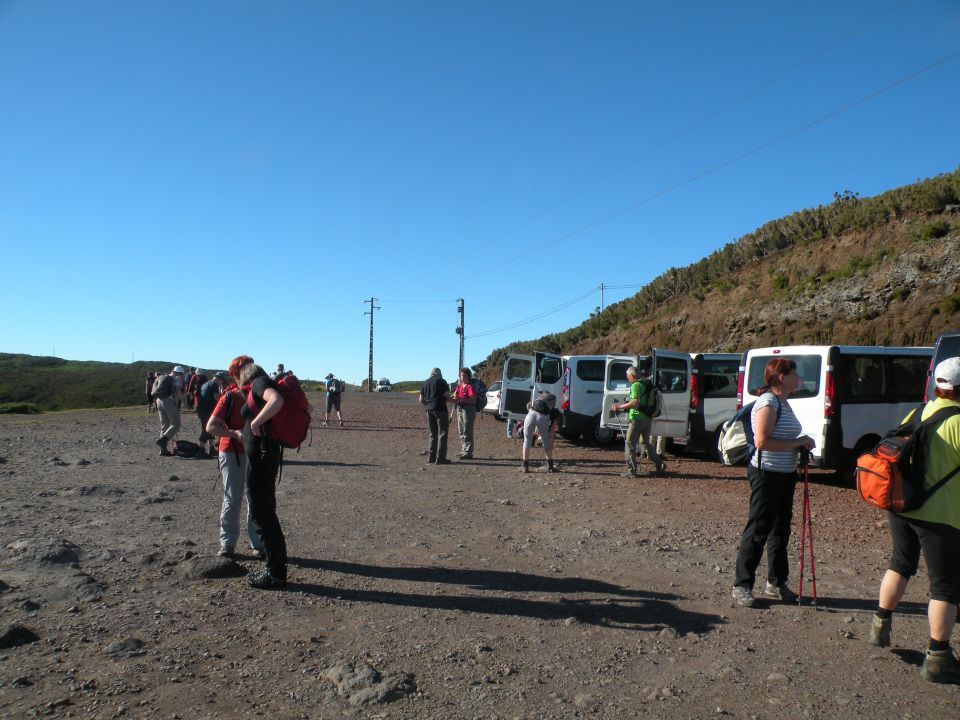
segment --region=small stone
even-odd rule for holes
[[[679,636],[677,632],[673,627],[668,627],[663,629],[658,633],[658,637],[662,639],[675,639]]]
[[[563,625],[569,627],[578,623],[578,619],[575,617],[568,617],[563,621]]]
[[[144,654],[144,643],[140,640],[136,638],[128,636],[128,637],[115,641],[109,645],[104,650],[105,653],[112,656],[127,655],[131,656]]]
[[[782,673],[777,672],[773,672],[767,676],[766,681],[772,683],[785,683],[790,681],[788,676]]]

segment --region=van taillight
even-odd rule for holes
[[[737,384],[737,400],[736,405],[737,411],[743,407],[744,392],[745,372],[744,369],[740,369],[738,373]]]
[[[698,374],[692,374],[690,378],[690,395],[689,406],[691,410],[697,410],[700,403]]]
[[[569,410],[570,404],[570,389],[569,385],[570,379],[570,369],[569,367],[565,370],[564,377],[564,383],[561,396],[561,410],[565,411]]]
[[[835,382],[833,370],[828,370],[826,374],[825,389],[824,412],[824,418],[832,417],[836,411],[834,403],[835,397]]]
[[[929,379],[933,376],[934,368],[934,357],[932,356],[928,370],[927,377],[924,387],[924,392],[923,403],[926,404],[929,400],[929,388],[930,384]]]

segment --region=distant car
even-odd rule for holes
[[[500,394],[501,382],[499,381],[490,385],[487,389],[486,395],[487,399],[487,404],[482,411],[493,415],[498,419],[503,420],[499,415]]]
[[[382,378],[377,382],[376,391],[379,392],[389,392],[392,390],[392,386],[388,378]]]

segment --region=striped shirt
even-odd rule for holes
[[[781,415],[774,427],[771,437],[778,440],[792,440],[798,438],[802,431],[802,427],[787,400],[780,400],[771,392],[765,392],[755,403],[751,413],[751,422],[756,438],[756,415],[761,408],[772,407],[775,415],[779,404],[782,408]],[[799,453],[797,449],[785,451],[756,451],[751,459],[750,463],[755,467],[772,472],[785,473],[796,472],[799,460]],[[758,466],[758,457],[762,462],[762,466]]]

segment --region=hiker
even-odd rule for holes
[[[184,394],[187,403],[188,409],[193,410],[194,408],[194,399],[192,391],[196,375],[196,368],[194,370],[186,374],[184,378]]]
[[[211,380],[201,369],[195,368],[193,374],[188,378],[186,391],[188,407],[192,409],[196,408],[198,403],[198,398],[200,391],[205,383]]]
[[[455,406],[456,410],[461,451],[458,457],[462,460],[473,459],[474,453],[474,427],[476,416],[476,406],[477,400],[476,391],[472,381],[472,371],[465,367],[460,370],[458,384],[451,395],[451,399]]]
[[[173,376],[175,397],[178,411],[182,406],[183,395],[185,390],[185,372],[182,366],[177,365],[175,369]]]
[[[329,417],[331,409],[335,409],[337,418],[341,427],[344,425],[341,413],[341,403],[343,391],[343,386],[342,381],[337,380],[332,373],[328,373],[325,379],[326,389],[326,409],[323,424],[328,426]]]
[[[287,374],[284,368],[284,364],[280,362],[277,366],[277,370],[271,376],[274,381],[277,381],[282,378]]]
[[[419,402],[426,407],[430,437],[427,454],[429,463],[439,465],[450,464],[446,457],[447,451],[447,438],[449,421],[446,403],[450,389],[448,384],[443,378],[440,369],[435,367],[431,370],[430,377],[423,383],[419,396]]]
[[[283,589],[287,582],[287,558],[285,538],[276,511],[275,485],[282,458],[282,447],[269,437],[267,422],[279,412],[284,402],[276,384],[251,357],[242,355],[230,362],[229,371],[239,388],[249,387],[241,412],[244,421],[243,445],[247,458],[246,477],[250,509],[264,549],[266,568],[259,572],[251,572],[247,577],[248,586],[258,589]]]
[[[152,371],[148,371],[146,374],[145,391],[148,413],[155,411],[153,393],[152,391],[154,382],[156,378],[156,374]]]
[[[562,415],[556,408],[556,396],[548,392],[543,392],[529,409],[523,423],[523,443],[521,451],[522,464],[520,469],[524,473],[529,473],[529,456],[535,435],[539,435],[548,465],[547,472],[556,472],[553,460],[553,450],[555,437]]]
[[[796,595],[788,586],[789,566],[787,552],[791,529],[794,489],[798,479],[799,449],[811,450],[816,444],[811,437],[801,434],[802,428],[787,399],[804,385],[793,360],[782,357],[770,360],[764,369],[764,386],[755,392],[759,397],[750,413],[756,451],[747,464],[747,476],[751,490],[748,519],[741,538],[736,563],[736,575],[732,594],[737,606],[754,607],[755,599],[752,592],[757,568],[766,545],[768,566],[764,596],[788,602],[796,601]]]
[[[199,443],[203,451],[205,444],[210,446],[205,450],[210,457],[217,457],[217,450],[214,442],[216,438],[206,430],[207,425],[213,411],[220,397],[230,378],[229,374],[223,371],[215,372],[213,380],[208,380],[201,386],[197,397],[196,410],[200,423],[200,430]]]
[[[156,442],[159,447],[161,456],[172,456],[169,446],[169,441],[175,437],[180,428],[181,423],[179,402],[178,379],[182,388],[183,368],[180,366],[175,366],[169,374],[160,373],[155,380],[153,387],[153,393],[160,422],[160,436]]]
[[[625,459],[628,470],[624,477],[639,477],[637,462],[638,442],[647,458],[653,462],[656,476],[663,476],[667,468],[657,451],[656,443],[651,444],[651,429],[652,419],[643,411],[650,403],[653,390],[652,382],[647,378],[639,379],[639,372],[636,366],[630,365],[625,372],[630,386],[627,402],[611,405],[612,410],[618,413],[628,409],[628,420],[629,424],[625,439]]]
[[[219,438],[219,467],[223,483],[223,500],[221,510],[219,539],[220,543],[219,556],[233,558],[239,537],[239,525],[242,497],[247,496],[247,532],[254,556],[260,558],[266,557],[252,512],[252,504],[246,475],[247,459],[244,449],[243,436],[244,421],[241,413],[246,401],[244,393],[239,391],[236,384],[230,384],[219,398],[206,426],[206,431]]]
[[[868,642],[881,647],[889,646],[891,638],[892,617],[907,587],[909,579],[916,574],[922,550],[928,574],[930,599],[928,605],[929,640],[921,670],[921,678],[938,683],[960,683],[960,665],[949,643],[957,616],[960,590],[960,480],[955,474],[918,509],[902,513],[888,512],[889,525],[893,546],[891,563],[883,578],[880,588],[878,606],[868,633]],[[960,415],[954,415],[930,427],[923,437],[924,488],[930,488],[960,465]],[[934,369],[935,399],[922,407],[921,420],[925,420],[941,410],[960,406],[960,357],[942,360]],[[910,420],[914,410],[903,422]]]

